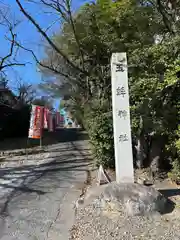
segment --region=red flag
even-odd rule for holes
[[[44,128],[47,129],[48,127],[48,119],[49,109],[48,108],[44,108]]]
[[[53,116],[52,112],[49,111],[48,116],[48,130],[49,132],[53,132],[54,131],[53,120]]]
[[[56,126],[59,126],[60,122],[60,112],[56,112]]]
[[[42,131],[44,119],[44,107],[33,105],[32,106],[31,117],[30,122],[29,133],[28,137],[31,138],[40,139],[42,136]]]

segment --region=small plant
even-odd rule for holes
[[[168,176],[171,180],[179,185],[180,183],[180,160],[178,159],[176,159],[172,164],[172,168],[171,172],[168,173]]]
[[[179,156],[180,152],[180,137],[175,143],[175,145],[177,153],[177,157],[172,163],[172,168],[171,172],[168,173],[168,177],[173,181],[177,183],[179,186],[180,182],[180,160]]]

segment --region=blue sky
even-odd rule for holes
[[[44,55],[44,47],[46,43],[45,41],[36,30],[34,26],[29,22],[27,20],[19,10],[15,0],[3,0],[4,3],[10,6],[11,10],[11,19],[15,19],[20,20],[20,23],[16,29],[18,39],[19,39],[23,46],[27,48],[32,49],[41,60]],[[26,67],[18,67],[8,68],[6,72],[7,75],[10,80],[10,87],[15,91],[17,87],[20,82],[31,83],[35,85],[39,83],[43,79],[37,68],[36,64],[31,55],[31,54],[26,52],[22,50],[19,50],[15,58],[21,63],[26,63]],[[25,0],[21,0],[22,3],[26,8],[32,15],[41,26],[43,29],[47,29],[58,17],[54,14],[48,14],[42,12],[42,7],[32,3],[29,3]],[[9,42],[2,37],[1,37],[0,42],[1,42],[0,57],[6,55],[9,48]],[[76,10],[83,4],[88,1],[82,0],[74,0],[73,6]],[[59,30],[60,23],[55,23],[48,32],[51,35]],[[5,36],[6,30],[7,29],[0,27],[0,36]],[[56,108],[59,104],[59,100],[56,100]]]

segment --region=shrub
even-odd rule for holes
[[[172,145],[175,145],[174,149],[175,149],[177,153],[175,157],[175,159],[173,159],[172,164],[172,168],[170,172],[168,173],[168,177],[173,181],[179,184],[180,184],[180,156],[179,158],[180,150],[180,137],[176,142],[175,140],[175,144]]]
[[[114,149],[113,128],[112,111],[107,112],[108,108],[105,102],[101,105],[96,102],[97,103],[93,103],[93,107],[85,109],[88,113],[85,114],[85,123],[86,129],[89,135],[91,146],[92,144],[92,153],[94,154],[97,166],[102,165],[106,168],[113,168],[115,167],[114,154]]]
[[[170,179],[178,184],[180,184],[180,161],[179,159],[175,159],[177,160],[174,160],[172,164],[172,168],[171,172],[168,173],[168,176]]]

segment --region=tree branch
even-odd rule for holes
[[[175,33],[171,27],[170,22],[168,18],[165,10],[161,2],[161,0],[157,0],[157,4],[155,5],[157,5],[157,9],[162,16],[164,24],[167,29],[171,34],[175,35]]]
[[[5,68],[15,66],[24,66],[27,64],[23,63],[8,63],[10,64],[6,64],[1,67],[0,66],[0,71],[1,71]]]
[[[34,59],[38,65],[49,70],[54,73],[62,76],[66,78],[71,80],[72,81],[77,83],[78,82],[77,78],[75,78],[71,76],[68,74],[61,72],[63,71],[58,70],[53,67],[42,63],[37,57],[33,51],[33,50],[26,48],[19,43],[17,41],[16,44],[17,45],[22,49],[26,51],[31,53]]]
[[[79,49],[79,53],[81,57],[81,59],[83,70],[85,70],[84,60],[84,56],[81,46],[78,35],[77,35],[75,26],[74,21],[72,15],[71,7],[70,2],[69,0],[65,0],[66,2],[67,10],[67,14],[68,12],[70,22],[74,35],[77,45]]]
[[[53,9],[59,13],[65,21],[69,22],[70,26],[71,24],[72,29],[79,52],[81,58],[81,62],[83,71],[85,71],[84,56],[81,46],[78,36],[76,32],[76,28],[74,22],[72,14],[71,5],[69,0],[64,0],[64,5],[59,3],[59,1],[57,0],[51,0],[51,3],[48,2],[44,0],[40,0],[44,5]]]
[[[58,54],[62,56],[65,61],[72,67],[76,70],[86,75],[88,75],[88,73],[89,72],[85,71],[73,63],[63,52],[63,51],[60,50],[49,37],[46,33],[35,20],[23,7],[19,0],[16,0],[17,5],[19,6],[20,10],[24,15],[35,27],[46,40],[50,45]]]
[[[6,63],[7,60],[11,57],[12,57],[15,46],[15,41],[16,35],[17,34],[13,33],[12,26],[10,26],[9,29],[12,39],[11,40],[11,44],[9,52],[6,56],[2,57],[0,63],[0,71],[1,71],[6,68],[8,67],[17,66],[25,66],[25,63]]]
[[[12,28],[10,28],[10,31],[12,38],[10,49],[9,55],[8,53],[5,57],[2,58],[0,65],[0,69],[1,71],[3,67],[4,69],[3,65],[6,60],[12,56],[15,42],[15,37],[16,35],[12,32]]]

